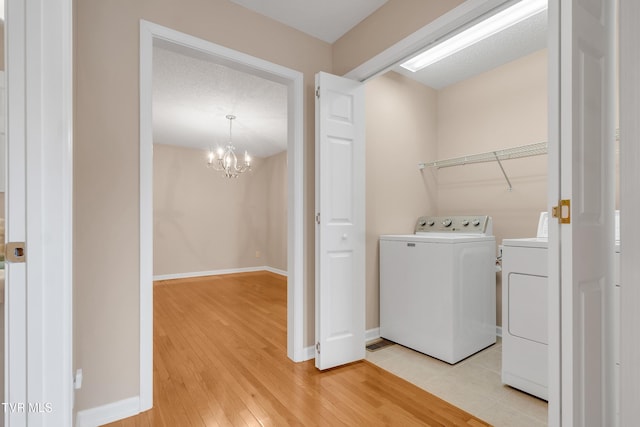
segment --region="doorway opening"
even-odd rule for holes
[[[220,46],[210,42],[142,20],[141,24],[140,77],[140,318],[140,411],[152,408],[153,396],[153,194],[153,132],[152,113],[153,91],[153,50],[157,46],[175,50],[188,50],[191,54],[220,65],[286,86],[287,112],[287,203],[287,356],[294,361],[305,361],[304,336],[304,292],[302,279],[304,238],[303,229],[303,190],[304,180],[303,147],[303,77],[302,73]]]

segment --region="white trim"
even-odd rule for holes
[[[365,342],[367,343],[376,340],[380,338],[380,328],[378,327],[376,328],[370,329],[365,331]]]
[[[547,418],[549,426],[562,426],[561,389],[561,294],[560,277],[561,265],[559,233],[559,223],[549,224],[548,266],[549,293],[548,298],[548,388],[548,414]],[[556,205],[560,197],[560,128],[561,123],[560,110],[561,90],[560,57],[561,21],[559,0],[549,1],[548,8],[548,55],[549,59],[548,70],[548,129],[547,210],[551,212],[551,207]]]
[[[153,281],[180,279],[211,276],[242,273],[251,272],[267,271],[287,277],[287,273],[285,271],[266,266],[257,266],[255,267],[250,267],[226,269],[215,270],[195,272],[179,273],[153,276]]]
[[[153,399],[153,327],[152,254],[153,224],[152,177],[153,170],[152,157],[152,120],[151,116],[152,94],[152,56],[154,43],[180,45],[215,57],[216,61],[258,76],[285,84],[288,88],[288,269],[289,284],[288,288],[287,349],[288,357],[297,362],[305,360],[304,339],[305,314],[303,272],[304,268],[304,204],[303,191],[305,183],[303,150],[304,146],[303,124],[304,112],[304,82],[302,73],[147,21],[141,19],[140,24],[140,342],[140,411],[151,408]]]
[[[42,49],[37,59],[31,66],[38,71],[42,90],[37,116],[41,121],[39,152],[40,156],[37,166],[28,161],[27,166],[42,167],[41,195],[42,211],[29,205],[27,212],[27,226],[34,222],[40,223],[44,234],[42,241],[42,281],[38,292],[42,292],[42,305],[41,326],[29,327],[29,334],[36,327],[41,333],[43,350],[38,357],[34,357],[34,345],[29,348],[29,358],[41,367],[43,376],[29,382],[29,401],[51,402],[54,409],[52,414],[41,415],[43,425],[67,425],[72,422],[72,412],[74,395],[73,378],[73,151],[73,0],[39,0],[42,15],[36,20],[42,27]],[[33,393],[34,383],[43,389]]]
[[[501,338],[502,336],[502,327],[500,326],[496,326],[496,336]]]
[[[640,225],[636,220],[640,215],[640,195],[637,189],[637,184],[640,180],[640,124],[637,118],[640,113],[640,85],[637,77],[640,73],[640,52],[637,47],[637,42],[640,38],[640,3],[635,0],[619,0],[620,62],[620,180],[621,236],[621,269],[620,374],[620,426],[635,425],[640,417],[640,406],[637,401],[640,394],[640,312],[640,269],[637,262],[640,258]]]
[[[457,7],[437,18],[427,25],[418,30],[364,63],[345,74],[344,77],[360,81],[366,81],[385,73],[399,62],[412,56],[422,50],[427,46],[443,36],[456,30],[487,12],[513,0],[468,0]]]
[[[136,415],[140,406],[139,397],[130,398],[78,412],[76,418],[76,427],[96,427]]]
[[[308,346],[303,349],[303,353],[302,358],[303,361],[307,361],[313,359],[315,359],[315,346]]]
[[[263,270],[276,274],[286,277],[288,277],[288,275],[287,271],[271,267],[267,266],[265,266],[264,265]]]
[[[140,391],[139,398],[140,412],[150,409],[153,404],[153,289],[152,285],[153,267],[153,201],[152,197],[153,179],[153,142],[152,111],[152,63],[153,31],[141,20],[140,29],[140,146],[140,201],[140,218],[139,222],[140,232],[140,363],[139,381]]]

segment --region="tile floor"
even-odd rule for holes
[[[496,344],[454,365],[451,365],[399,345],[392,345],[372,352],[367,350],[366,359],[375,364],[486,421],[497,427],[535,427],[547,425],[547,402],[502,384],[501,379],[501,343],[499,339]]]

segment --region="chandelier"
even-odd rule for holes
[[[251,163],[251,159],[247,152],[244,153],[244,161],[240,163],[235,153],[235,148],[232,143],[231,131],[232,129],[232,123],[236,116],[232,115],[227,115],[226,117],[229,121],[229,141],[224,148],[220,147],[214,153],[213,148],[209,150],[207,166],[223,173],[226,178],[235,178],[240,174],[246,171],[250,170]]]

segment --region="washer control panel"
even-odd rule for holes
[[[447,232],[465,234],[492,234],[491,217],[484,215],[472,215],[470,216],[453,216],[431,217],[425,216],[419,217],[416,223],[415,233],[441,232]]]

